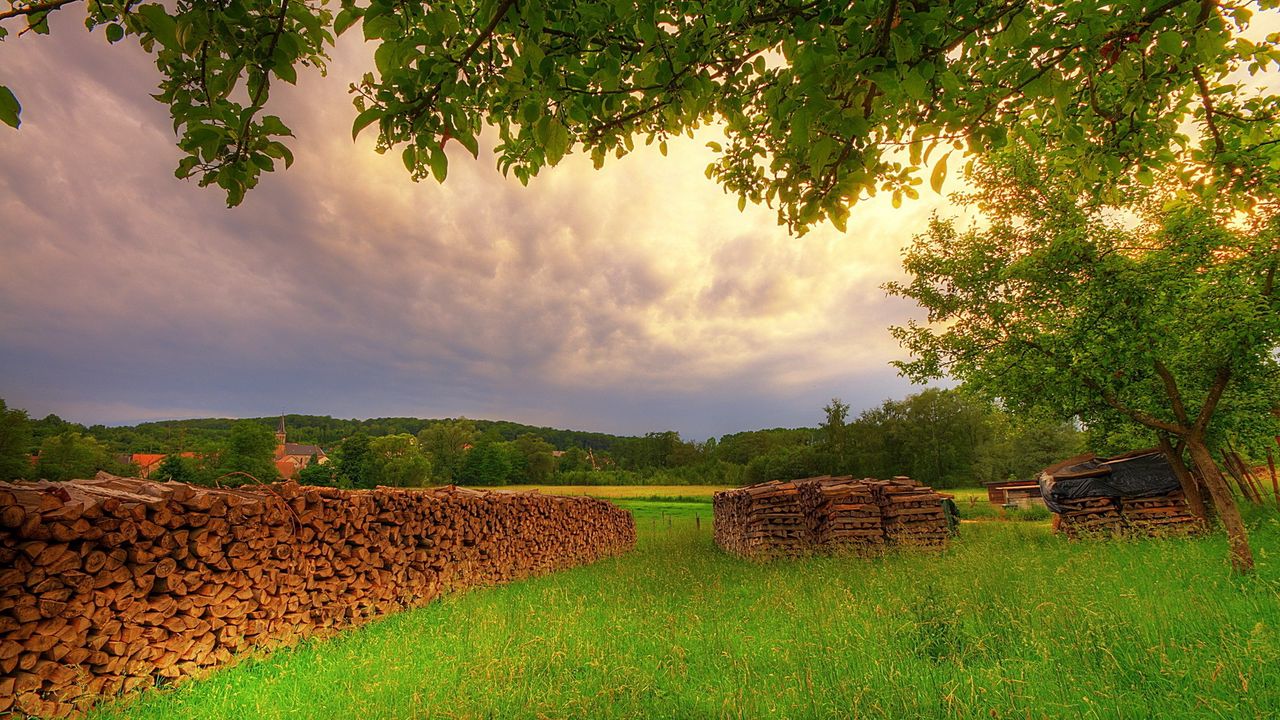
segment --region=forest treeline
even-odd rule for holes
[[[447,484],[492,485],[525,484],[739,484],[833,473],[880,477],[908,475],[938,487],[974,486],[986,481],[1027,477],[1052,462],[1083,451],[1087,436],[1070,423],[1015,416],[960,389],[929,389],[900,400],[888,400],[851,418],[848,405],[836,399],[814,415],[822,418],[815,427],[769,429],[738,432],[700,442],[685,439],[673,430],[630,436],[529,426],[507,421],[399,418],[344,420],[324,416],[286,415],[289,440],[322,446],[330,461],[304,467],[299,478],[303,483],[357,487]],[[0,404],[0,476],[58,479],[88,475],[100,469],[129,474],[129,452],[169,453],[154,476],[191,482],[228,484],[279,479],[273,462],[275,418],[165,421],[118,427],[78,425],[52,415],[36,420]]]

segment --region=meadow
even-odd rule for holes
[[[992,517],[964,524],[960,540],[942,554],[900,552],[879,559],[823,558],[759,564],[724,555],[712,543],[709,502],[618,499],[638,517],[639,547],[625,556],[550,576],[449,597],[341,635],[252,658],[174,690],[158,691],[93,712],[94,720],[196,718],[760,718],[1274,718],[1280,701],[1280,527],[1273,513],[1250,518],[1259,562],[1256,576],[1240,579],[1228,573],[1224,538],[1069,542],[1051,533],[1047,522],[1003,522]]]
[[[584,495],[612,500],[619,499],[652,498],[679,498],[693,500],[704,499],[709,502],[714,493],[723,490],[730,489],[729,486],[709,485],[619,485],[615,486],[589,485],[508,485],[485,488],[490,490],[519,492],[526,491],[537,491],[550,494],[571,495]]]

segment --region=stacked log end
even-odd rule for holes
[[[806,495],[811,497],[810,504],[817,510],[812,514],[814,541],[819,547],[835,551],[873,551],[883,547],[886,541],[883,514],[872,487],[868,482],[847,477],[829,478],[825,477],[802,483]]]
[[[810,528],[797,484],[793,482],[769,482],[745,488],[740,492],[718,492],[713,497],[715,540],[723,547],[737,554],[754,556],[762,554],[795,555],[805,552],[809,545]]]
[[[718,545],[730,553],[755,558],[841,552],[875,552],[887,545],[929,547],[944,547],[949,536],[941,495],[904,477],[886,481],[825,476],[792,481],[774,481],[717,493],[714,497],[715,539]]]
[[[1158,535],[1194,533],[1203,529],[1203,523],[1192,514],[1181,491],[1170,494],[1139,498],[1105,497],[1090,497],[1058,501],[1066,511],[1059,514],[1056,527],[1070,538],[1101,534],[1125,534]]]
[[[64,718],[106,697],[180,680],[227,662],[246,648],[273,646],[313,634],[356,625],[382,614],[425,603],[449,590],[500,583],[586,563],[630,550],[636,541],[632,515],[602,500],[523,493],[495,493],[458,489],[349,491],[284,484],[244,489],[213,489],[100,475],[97,479],[54,483],[0,483],[0,713]]]
[[[928,547],[940,547],[946,544],[949,533],[941,496],[930,488],[915,483],[907,478],[896,478],[889,481],[873,481],[869,483],[877,504],[881,509],[886,539],[892,544]]]

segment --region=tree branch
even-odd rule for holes
[[[1183,399],[1178,388],[1174,377],[1165,364],[1157,359],[1154,364],[1157,373],[1163,382],[1166,394],[1170,399],[1175,416],[1179,422],[1185,425],[1190,425]]]
[[[1099,394],[1106,404],[1139,423],[1151,428],[1168,432],[1177,436],[1185,435],[1189,429],[1162,420],[1146,412],[1129,407],[1120,402],[1113,392],[1103,387],[1091,378],[1081,376],[1081,380],[1085,385]]]
[[[1196,432],[1203,433],[1211,418],[1231,377],[1231,369],[1224,365],[1218,369],[1208,394],[1193,428]]]
[[[44,12],[55,10],[70,3],[76,2],[79,0],[48,0],[45,2],[40,2],[22,7],[15,7],[0,13],[0,21],[15,17],[32,15]]]
[[[1197,84],[1200,96],[1205,113],[1206,125],[1214,141],[1216,153],[1221,155],[1225,150],[1225,145],[1215,118],[1215,112],[1208,85],[1198,65],[1192,67],[1192,74]]]
[[[266,59],[259,69],[262,74],[262,79],[258,87],[253,94],[250,107],[251,111],[244,121],[235,150],[231,157],[232,162],[238,160],[244,151],[251,122],[261,108],[262,99],[270,83],[270,70],[268,66],[271,61],[283,31],[288,8],[289,0],[282,0],[276,26],[266,53]]]

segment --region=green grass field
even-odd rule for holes
[[[1280,524],[1273,515],[1252,519],[1259,572],[1246,580],[1229,576],[1223,538],[1073,542],[1052,535],[1045,522],[977,522],[964,525],[962,538],[943,554],[902,553],[875,560],[824,558],[761,565],[726,556],[712,544],[707,504],[622,500],[638,516],[639,548],[628,555],[555,575],[458,595],[341,635],[244,661],[206,679],[99,710],[92,718],[329,718],[1275,718],[1280,701]]]
[[[608,499],[618,499],[659,497],[706,498],[708,502],[716,491],[729,489],[725,486],[697,485],[639,485],[617,486],[567,485],[509,485],[482,489],[502,491],[537,491],[549,494],[572,495],[584,495]]]

